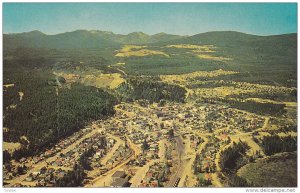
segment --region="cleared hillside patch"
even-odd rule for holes
[[[169,55],[161,51],[156,50],[144,49],[148,46],[144,46],[128,45],[124,45],[115,56],[118,57],[129,57],[133,56],[140,57],[151,55],[159,55],[167,57],[169,57]]]
[[[96,88],[107,88],[114,89],[116,88],[125,81],[121,76],[121,74],[117,73],[113,73],[111,74],[102,74],[97,76],[95,75],[87,75],[83,77],[82,78],[80,82],[86,85],[98,87]]]
[[[219,61],[230,61],[234,59],[226,57],[218,56],[214,56],[206,54],[200,54],[196,56],[202,59],[212,60]]]
[[[211,71],[198,71],[190,73],[177,75],[161,75],[160,78],[165,82],[179,82],[183,83],[188,81],[188,80],[200,77],[215,77],[223,75],[237,74],[239,72],[229,71],[228,71],[221,69],[217,70]]]
[[[5,151],[5,150],[11,153],[12,153],[16,150],[20,149],[21,148],[21,144],[19,143],[7,142],[3,142],[3,151]]]
[[[223,62],[225,61],[229,61],[233,60],[232,58],[220,56],[214,56],[208,53],[215,53],[217,48],[216,46],[212,45],[204,45],[186,44],[179,44],[175,45],[168,45],[164,47],[168,48],[187,49],[191,52],[185,52],[187,53],[191,53],[197,57],[201,59],[217,61]]]
[[[93,86],[99,88],[105,88],[114,89],[124,82],[125,81],[119,73],[104,74],[99,71],[99,72],[82,73],[78,74],[73,73],[57,72],[52,73],[54,74],[63,77],[66,81],[66,83],[70,83],[79,82],[85,85],[89,86]]]
[[[178,44],[176,45],[168,45],[164,47],[168,48],[172,48],[185,49],[189,49],[193,52],[199,53],[204,52],[215,52],[215,50],[213,49],[217,48],[213,45],[202,45],[186,44]]]

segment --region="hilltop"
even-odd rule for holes
[[[116,34],[112,32],[96,30],[79,30],[52,35],[47,35],[37,30],[34,31],[21,33],[11,34],[4,34],[4,44],[7,48],[28,47],[35,47],[63,49],[86,48],[94,48],[115,47],[121,44],[145,44],[159,42],[163,42],[178,39],[185,36],[173,35],[164,33],[160,33],[152,35],[149,35],[142,32],[133,32],[126,35]]]
[[[126,35],[113,33],[109,31],[93,30],[77,30],[70,32],[61,33],[53,35],[49,35],[37,30],[28,32],[4,34],[4,39],[5,45],[10,44],[14,44],[14,48],[19,46],[26,47],[62,48],[99,48],[107,46],[114,46],[122,44],[151,44],[155,45],[172,44],[213,44],[219,46],[227,46],[230,44],[252,43],[253,46],[256,42],[261,42],[260,45],[264,45],[266,43],[271,42],[279,44],[286,40],[289,41],[293,41],[297,38],[297,34],[287,34],[268,36],[260,36],[231,31],[217,31],[202,33],[190,36],[185,36],[169,34],[163,32],[151,35],[141,32],[133,32]]]

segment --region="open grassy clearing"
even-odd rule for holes
[[[164,47],[169,48],[185,49],[189,49],[190,52],[185,52],[187,53],[191,53],[195,55],[197,57],[201,59],[219,61],[228,61],[233,60],[232,58],[220,56],[214,56],[207,53],[215,53],[217,48],[216,46],[212,45],[203,45],[185,44],[179,44],[177,45],[168,45]]]
[[[78,74],[73,73],[57,72],[53,72],[54,75],[62,77],[66,80],[66,83],[73,83],[78,81],[80,77],[80,75]]]
[[[97,76],[93,75],[87,75],[83,77],[80,81],[82,83],[86,85],[98,87],[96,88],[108,88],[113,89],[117,87],[122,83],[125,81],[121,76],[121,74],[115,73],[111,74],[102,74]]]
[[[169,83],[177,83],[175,82],[181,83],[185,83],[192,79],[199,77],[214,77],[224,75],[234,74],[238,73],[238,72],[222,70],[223,69],[218,69],[220,70],[208,71],[198,71],[190,73],[177,75],[162,75],[159,77],[163,80],[162,81]]]
[[[292,102],[292,100],[295,100],[294,94],[296,90],[295,88],[291,88],[280,86],[275,86],[242,82],[229,81],[225,81],[219,80],[221,81],[194,81],[191,85],[190,83],[188,87],[193,89],[196,94],[207,97],[221,97],[221,98],[226,96],[230,98],[240,98],[246,101],[254,101],[260,103],[265,103],[284,104],[289,107],[293,108],[297,106],[297,102]]]
[[[193,52],[199,53],[204,52],[215,52],[215,50],[212,50],[216,48],[214,45],[202,45],[186,44],[178,44],[176,45],[168,45],[164,47],[168,48],[172,48],[185,49],[189,49]]]
[[[195,93],[204,97],[215,97],[222,98],[226,96],[245,93],[252,92],[248,90],[238,89],[237,89],[233,87],[218,87],[216,88],[207,88],[195,89]]]
[[[291,108],[296,107],[297,107],[297,103],[295,102],[281,102],[273,100],[268,99],[256,98],[248,98],[245,100],[250,100],[262,103],[270,103],[279,104],[283,104],[283,103],[287,106]]]
[[[121,52],[115,55],[117,57],[129,57],[134,56],[141,57],[151,55],[161,55],[167,57],[169,57],[169,55],[163,52],[159,51],[144,49],[140,49],[142,50],[133,51],[125,52]]]
[[[161,51],[145,49],[148,46],[142,46],[128,45],[124,45],[115,56],[118,57],[129,57],[133,56],[140,57],[151,55],[160,55],[162,56],[169,57],[169,55]]]
[[[234,59],[231,58],[218,56],[214,56],[206,54],[200,54],[196,56],[202,59],[212,60],[219,61],[229,61]]]
[[[87,75],[81,78],[80,82],[86,85],[98,87],[96,88],[107,88],[114,89],[118,87],[119,85],[125,81],[121,76],[121,74],[117,73],[113,73],[111,74],[102,74],[97,76],[93,75]]]
[[[135,50],[137,50],[148,47],[146,46],[132,45],[125,45],[120,49],[120,53],[121,52],[125,53],[123,52],[129,52]]]
[[[14,84],[6,84],[2,86],[6,87],[4,88],[14,87]]]
[[[110,66],[123,67],[127,64],[124,62],[117,62],[116,64],[113,64]]]
[[[21,148],[21,144],[19,143],[5,142],[3,142],[3,151],[7,150],[8,152],[12,153],[16,150],[20,149]]]
[[[105,88],[114,89],[118,87],[119,85],[125,81],[126,80],[122,78],[121,74],[118,73],[104,74],[99,71],[100,72],[89,73],[85,73],[77,74],[73,73],[55,72],[52,74],[63,77],[66,81],[66,83],[70,83],[79,82],[84,84],[84,85],[97,87],[98,88]]]
[[[239,74],[239,72],[232,71],[228,71],[221,69],[217,70],[209,71],[198,71],[190,73],[175,75],[161,75],[160,77],[163,81],[167,82],[180,83],[188,83],[194,88],[202,88],[199,90],[204,90],[204,92],[211,90],[218,95],[218,93],[224,96],[224,93],[230,93],[233,95],[237,94],[256,93],[262,93],[266,92],[273,93],[291,93],[295,91],[295,88],[290,88],[282,86],[275,86],[263,84],[257,84],[253,83],[232,81],[216,80],[211,80],[209,79],[214,78]],[[276,101],[274,100],[260,99],[259,97],[255,97],[251,98],[249,97],[247,98],[262,102],[272,102],[276,103]],[[285,103],[289,106],[296,106],[296,102]],[[210,89],[204,89],[208,87]]]

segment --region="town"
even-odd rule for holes
[[[249,144],[252,151],[261,149],[252,139],[252,132],[265,127],[269,119],[265,117],[232,108],[226,105],[205,103],[199,104],[188,103],[184,104],[170,103],[164,105],[156,104],[122,103],[115,106],[116,114],[109,119],[95,121],[88,127],[84,128],[58,143],[52,148],[37,156],[23,158],[18,161],[14,160],[9,164],[3,166],[5,186],[14,187],[47,187],[60,186],[61,180],[77,165],[82,165],[86,176],[82,183],[86,187],[192,187],[199,186],[199,182],[206,182],[200,186],[222,187],[222,174],[219,162],[222,150],[235,141],[244,140]]]

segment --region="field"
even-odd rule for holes
[[[3,142],[3,151],[5,151],[5,150],[11,153],[12,153],[16,150],[20,149],[21,148],[21,144],[19,143],[13,143]]]
[[[133,57],[131,56],[141,57],[151,55],[159,55],[167,57],[169,57],[169,55],[163,52],[154,50],[144,49],[148,46],[140,46],[130,45],[126,45],[114,56],[119,57]]]
[[[224,61],[233,60],[232,58],[228,58],[219,56],[214,56],[206,54],[200,54],[196,56],[202,59],[211,60],[220,61]]]
[[[208,71],[198,71],[191,73],[176,75],[162,75],[159,77],[163,80],[162,81],[169,83],[175,83],[186,84],[190,79],[190,81],[199,78],[197,77],[206,78],[215,77],[225,75],[235,74],[239,72],[228,71],[224,71],[226,70],[218,69],[220,70]]]
[[[114,89],[118,87],[119,85],[125,81],[121,76],[122,75],[118,73],[104,74],[100,73],[102,72],[90,74],[84,73],[86,74],[75,74],[61,73],[63,72],[58,73],[54,72],[55,75],[63,77],[66,81],[68,83],[72,83],[79,82],[85,85],[89,86],[93,86],[99,88],[107,88]]]

